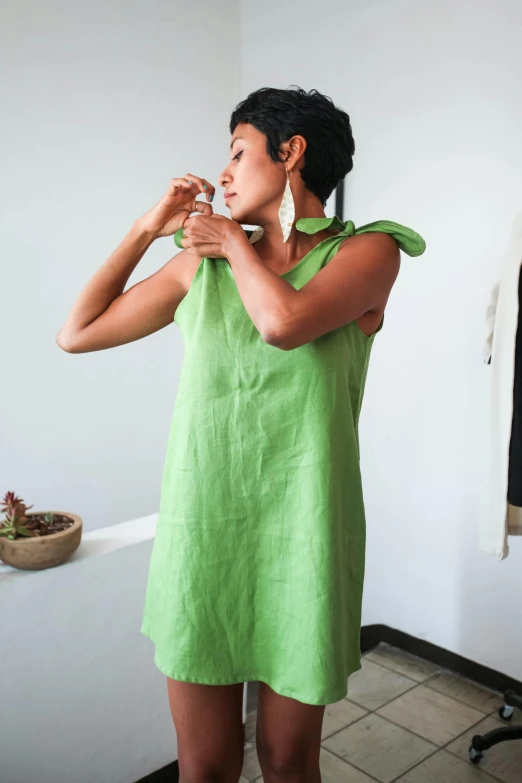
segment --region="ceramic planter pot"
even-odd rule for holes
[[[7,564],[18,569],[29,570],[39,570],[54,567],[63,563],[73,554],[80,544],[82,532],[82,520],[79,516],[69,512],[50,512],[63,515],[73,519],[75,523],[65,530],[43,536],[27,537],[20,537],[14,540],[10,540],[0,535],[0,559]],[[33,513],[44,514],[48,512],[41,511]],[[32,516],[31,512],[27,512],[27,517]]]

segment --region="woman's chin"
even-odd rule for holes
[[[229,211],[229,218],[237,222],[242,222],[242,211],[232,202],[229,206],[227,203],[227,207]]]
[[[251,224],[250,215],[247,210],[240,208],[239,205],[232,203],[229,208],[229,218],[240,224]]]

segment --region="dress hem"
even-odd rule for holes
[[[170,667],[166,666],[161,662],[157,652],[155,652],[154,661],[159,670],[166,676],[179,681],[197,684],[208,685],[230,685],[243,683],[253,681],[260,681],[266,684],[273,690],[280,695],[295,699],[303,703],[310,704],[316,706],[327,706],[338,702],[347,697],[348,691],[348,687],[345,688],[343,694],[337,696],[329,697],[327,701],[314,699],[306,699],[301,695],[285,687],[274,686],[266,677],[257,674],[239,675],[235,675],[240,679],[234,679],[231,683],[229,678],[223,681],[217,680],[208,681],[210,680],[202,681],[199,677],[197,680],[187,675],[179,673],[173,673]],[[156,644],[149,630],[142,626],[140,633],[144,635]],[[360,665],[347,673],[346,680],[354,673],[362,668]]]

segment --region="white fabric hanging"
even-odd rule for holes
[[[503,560],[509,554],[508,535],[522,535],[522,509],[510,505],[507,500],[508,488],[509,454],[513,413],[513,400],[515,360],[515,350],[519,308],[518,293],[519,276],[522,263],[522,212],[514,222],[507,247],[502,257],[490,295],[486,311],[484,349],[484,361],[491,369],[491,390],[489,408],[488,476],[485,488],[486,496],[481,509],[480,532],[480,549],[495,556]]]

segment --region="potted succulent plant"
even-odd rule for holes
[[[73,513],[53,512],[26,512],[34,506],[27,506],[22,499],[16,496],[14,492],[6,492],[0,512],[5,514],[5,518],[0,520],[0,559],[11,566],[26,570],[39,570],[56,566],[66,561],[79,546],[82,533],[82,519]]]

